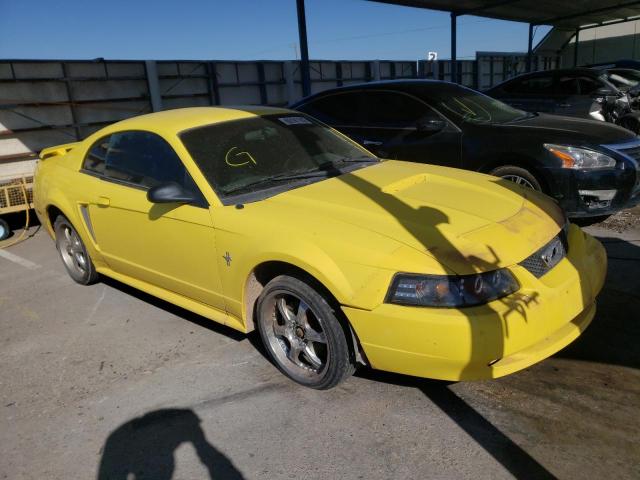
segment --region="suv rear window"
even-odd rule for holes
[[[553,94],[553,76],[549,75],[550,76],[541,76],[517,80],[505,86],[504,90],[510,93],[523,94]]]

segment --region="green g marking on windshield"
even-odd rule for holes
[[[246,151],[241,151],[233,154],[231,153],[240,148],[234,146],[228,150],[225,156],[225,163],[232,167],[238,167],[246,165],[250,163],[257,165],[256,161],[250,153]]]

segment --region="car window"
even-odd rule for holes
[[[104,173],[106,158],[109,146],[110,136],[107,136],[97,141],[89,150],[83,164],[83,169],[100,175]]]
[[[581,95],[589,95],[594,93],[600,88],[605,87],[604,83],[596,79],[586,76],[582,76],[577,79],[579,83],[580,91]]]
[[[179,157],[168,143],[159,136],[150,132],[136,131],[116,133],[102,139],[95,143],[89,151],[83,165],[85,170],[103,175],[106,178],[146,188],[152,187],[163,183],[174,182],[191,192],[198,194],[198,190]]]
[[[609,70],[607,76],[607,80],[617,87],[622,89],[627,88],[634,87],[640,83],[640,72],[635,70],[621,69],[616,70]]]
[[[414,127],[419,120],[424,119],[429,116],[439,118],[436,114],[423,103],[409,96],[398,92],[378,91],[365,91],[363,94],[362,111],[364,124],[368,126],[401,127]]]
[[[304,178],[317,177],[318,182],[327,176],[340,174],[342,168],[364,166],[378,159],[325,126],[315,122],[312,118],[298,114],[283,113],[230,121],[190,129],[180,134],[180,138],[205,177],[224,203],[225,198],[243,193],[258,192],[283,181],[295,184],[296,178],[286,179],[299,174]]]
[[[577,77],[564,75],[559,77],[558,82],[558,93],[565,95],[579,95],[580,93],[579,82]]]
[[[523,94],[553,94],[553,77],[549,75],[547,76],[539,76],[515,81],[505,86],[504,90],[510,93]]]
[[[326,123],[333,126],[338,125],[355,125],[358,123],[359,111],[359,92],[345,92],[328,95],[312,100],[297,109],[313,116]]]

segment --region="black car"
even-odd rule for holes
[[[544,192],[554,197],[571,217],[591,217],[610,214],[640,200],[639,172],[640,138],[623,128],[590,120],[524,112],[475,91],[452,83],[423,80],[375,82],[333,89],[306,98],[291,106],[319,119],[345,134],[381,157],[464,168],[492,174]]]
[[[484,92],[514,107],[531,112],[541,112],[586,118],[614,123],[629,129],[635,133],[639,133],[640,125],[640,113],[632,110],[629,89],[621,86],[623,78],[619,73],[620,69],[609,70],[600,68],[572,68],[537,72],[521,75],[500,84]]]

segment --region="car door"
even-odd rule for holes
[[[514,80],[503,87],[504,95],[499,97],[501,100],[516,108],[531,112],[538,112],[553,113],[555,102],[553,97],[554,93],[554,79],[552,74],[543,74],[539,75],[531,76]]]
[[[460,167],[460,152],[461,132],[457,127],[421,100],[403,92],[383,90],[364,90],[361,95],[361,125],[354,127],[354,139],[383,158],[395,159]]]
[[[224,303],[219,276],[214,231],[208,206],[174,149],[159,135],[143,131],[118,132],[99,140],[91,147],[83,164],[83,172],[97,177],[95,191],[87,192],[88,221],[96,243],[109,267],[116,272],[185,296],[224,311]],[[147,191],[150,187],[168,182],[176,182],[202,200],[193,204],[153,204],[147,200]]]

